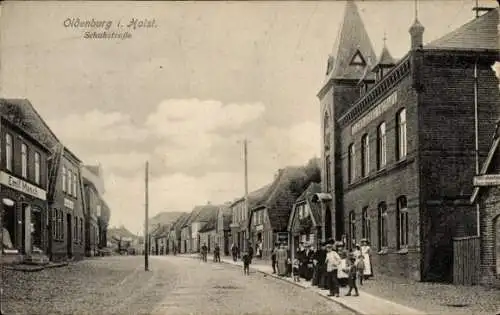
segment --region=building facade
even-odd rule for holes
[[[60,146],[60,148],[53,153],[53,162],[51,166],[59,168],[52,180],[55,180],[54,191],[54,196],[50,206],[51,217],[50,220],[50,255],[53,260],[80,259],[84,257],[85,253],[85,246],[83,197],[81,183],[80,165],[81,161],[72,153],[67,148]],[[56,163],[56,159],[60,160]]]
[[[231,231],[230,226],[232,218],[232,214],[231,209],[228,205],[222,205],[219,209],[217,216],[216,233],[217,234],[216,241],[218,243],[221,250],[221,255],[226,255],[226,256],[230,254],[231,240]]]
[[[84,197],[84,203],[85,207],[84,212],[84,228],[85,252],[86,256],[94,256],[98,253],[99,243],[98,213],[101,211],[101,197],[104,193],[104,183],[102,177],[102,169],[100,165],[96,166],[85,165],[81,168]]]
[[[410,29],[411,47],[407,55],[397,62],[392,59],[387,48],[376,58],[356,5],[350,0],[346,7],[345,18],[332,55],[328,58],[325,82],[318,95],[321,105],[323,146],[322,189],[330,198],[323,199],[322,208],[325,232],[322,238],[346,239],[349,249],[362,238],[371,241],[374,268],[377,272],[426,281],[452,281],[453,237],[475,235],[478,228],[475,211],[468,200],[471,196],[475,162],[474,98],[478,97],[479,143],[478,162],[483,161],[488,149],[488,138],[500,113],[497,81],[491,66],[499,58],[498,35],[479,37],[475,34],[481,25],[481,32],[497,33],[498,9],[493,10],[442,38],[428,44],[423,44],[424,27],[416,20]],[[476,77],[481,90],[474,94]],[[473,70],[477,66],[477,78]],[[496,36],[497,42],[490,40]]]
[[[321,207],[319,201],[313,198],[316,194],[321,192],[321,184],[313,182],[296,201],[294,205],[289,219],[288,230],[290,234],[290,247],[292,259],[295,257],[295,253],[299,247],[300,242],[305,244],[307,243],[319,248],[319,243],[321,240]]]
[[[12,254],[23,255],[29,255],[35,251],[47,252],[49,248],[49,240],[47,229],[49,218],[47,199],[48,174],[47,169],[47,160],[50,153],[49,149],[25,131],[20,124],[16,123],[15,117],[6,117],[2,115],[0,133],[1,140],[0,185],[0,192],[2,208],[2,214],[1,219],[4,236],[4,251]]]

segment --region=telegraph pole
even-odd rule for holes
[[[245,210],[247,215],[247,219],[251,218],[250,217],[249,209],[248,194],[248,157],[247,144],[247,140],[245,137],[244,142],[244,178],[245,184],[244,182],[245,192]],[[244,249],[247,250],[248,242],[250,238],[250,231],[246,231],[248,232],[246,239],[247,244],[245,244]]]
[[[149,163],[150,162],[146,161],[145,170],[145,243],[144,241],[145,247],[145,271],[149,271],[149,263],[148,259],[149,253],[149,247],[148,216],[148,175]]]

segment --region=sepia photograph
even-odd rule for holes
[[[0,3],[0,315],[31,314],[271,315],[328,314],[365,315],[392,314],[500,315],[500,71],[499,0],[169,1],[4,1]]]

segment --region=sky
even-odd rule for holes
[[[191,211],[195,205],[224,203],[242,196],[244,192],[244,170],[242,140],[248,138],[249,190],[257,189],[271,182],[278,169],[290,165],[299,165],[320,154],[320,128],[318,92],[324,77],[327,59],[341,24],[345,1],[301,2],[66,2],[7,2],[3,3],[0,32],[0,96],[28,98],[63,143],[87,164],[102,163],[106,191],[104,197],[111,209],[111,226],[123,225],[134,233],[142,233],[144,217],[145,161],[150,163],[149,200],[150,217],[162,211]],[[407,53],[410,41],[408,30],[414,19],[414,1],[356,1],[376,54],[382,50],[384,33],[389,51],[398,59]],[[425,26],[424,43],[438,38],[472,19],[474,0],[418,1],[419,20]],[[84,39],[87,29],[68,26],[76,18],[82,20],[111,21],[110,32],[124,33],[132,19],[155,21],[153,27],[131,29],[127,39]],[[480,1],[480,5],[497,7],[496,1]]]

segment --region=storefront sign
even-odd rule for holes
[[[46,200],[46,191],[39,188],[31,184],[11,175],[4,172],[0,172],[0,183],[11,188],[21,192],[32,196],[42,200]]]
[[[74,202],[66,198],[64,198],[64,205],[65,207],[70,209],[73,210],[74,208]]]
[[[277,242],[279,243],[283,243],[287,245],[288,245],[288,236],[289,236],[288,232],[281,232],[277,233]]]
[[[380,116],[397,102],[397,91],[396,91],[382,101],[374,108],[366,114],[359,120],[354,124],[352,126],[351,131],[352,136],[355,134],[366,126],[371,122]]]
[[[255,231],[262,231],[263,230],[263,226],[264,225],[260,224],[258,225],[257,225],[255,229],[257,230]]]
[[[487,175],[475,176],[473,180],[473,185],[476,186],[499,186],[500,184],[500,174],[489,174],[491,175]]]

